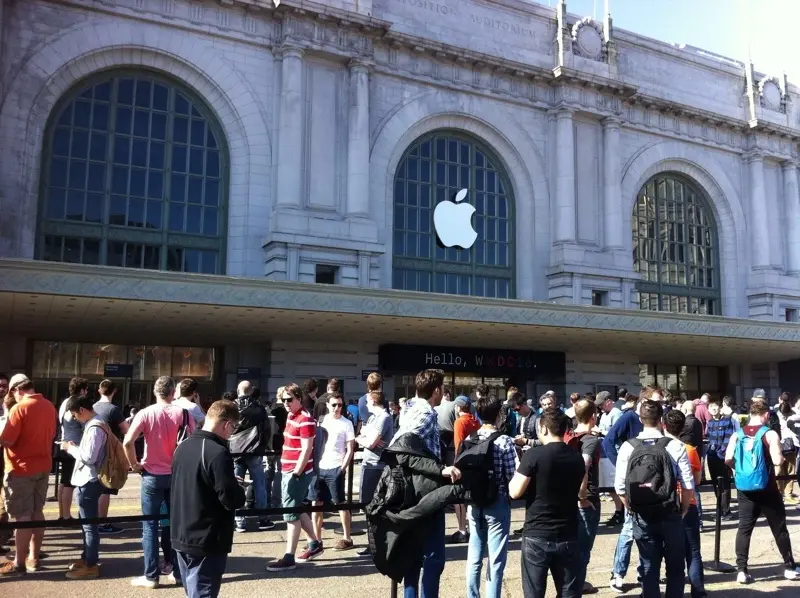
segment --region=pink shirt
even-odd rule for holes
[[[172,471],[173,455],[176,448],[179,429],[183,422],[184,409],[177,405],[154,404],[138,412],[131,425],[128,434],[134,439],[144,435],[144,454],[140,464],[146,472],[153,475],[170,475]],[[190,432],[194,431],[195,423],[190,414],[187,420]]]

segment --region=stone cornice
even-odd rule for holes
[[[0,292],[101,298],[131,301],[150,301],[230,307],[260,308],[397,317],[427,318],[517,325],[684,335],[717,338],[737,337],[757,340],[800,342],[800,326],[784,323],[755,321],[709,316],[705,317],[676,314],[522,301],[489,299],[341,286],[266,281],[256,279],[163,272],[9,259],[0,259]]]

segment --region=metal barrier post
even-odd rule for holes
[[[715,523],[715,533],[714,562],[704,563],[704,569],[722,573],[729,573],[735,571],[735,567],[720,561],[721,536],[722,528],[722,495],[724,491],[723,485],[726,481],[724,477],[717,477],[715,487],[716,502]]]
[[[393,580],[391,580],[390,591],[390,598],[397,598],[398,592],[398,583]]]
[[[350,462],[348,466],[348,479],[347,498],[347,502],[352,504],[353,500],[354,470],[355,458],[353,457]]]
[[[60,465],[60,460],[57,458],[53,460],[55,465],[54,482],[54,495],[46,500],[49,502],[59,502],[59,489]]]

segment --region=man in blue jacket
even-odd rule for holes
[[[661,401],[662,397],[659,390],[647,386],[641,392],[638,398],[634,395],[627,395],[622,414],[607,435],[603,441],[603,451],[612,466],[616,466],[619,447],[630,439],[635,438],[643,431],[643,425],[638,417],[637,402],[647,400]],[[609,526],[615,526],[624,522],[616,547],[610,585],[612,589],[618,592],[623,592],[623,582],[629,566],[633,536],[632,520],[629,514],[616,511],[612,519],[605,523]]]

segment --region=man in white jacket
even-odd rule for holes
[[[71,482],[77,490],[77,499],[80,518],[96,518],[99,514],[99,501],[103,491],[103,487],[98,479],[98,471],[106,454],[107,435],[102,422],[93,409],[93,400],[87,396],[76,395],[69,399],[65,409],[71,413],[73,418],[84,425],[84,432],[79,446],[69,441],[61,443],[61,448],[76,460]],[[82,525],[83,547],[81,559],[71,565],[66,575],[68,579],[85,579],[96,578],[100,575],[98,566],[100,537],[98,524]]]

